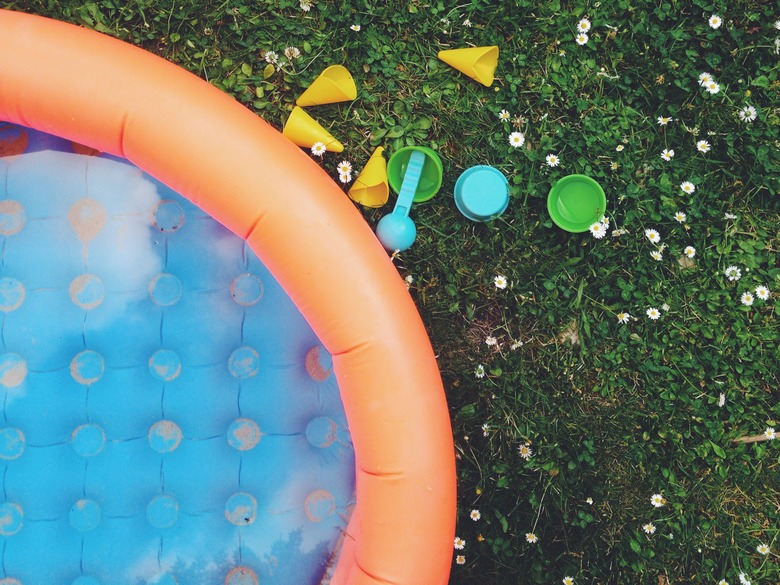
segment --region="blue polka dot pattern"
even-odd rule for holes
[[[79,585],[171,585],[197,583],[309,585],[320,583],[354,505],[354,454],[330,356],[282,289],[245,243],[189,202],[123,160],[107,156],[80,156],[66,140],[18,127],[11,128],[26,140],[26,154],[0,159],[0,465],[4,480],[0,506],[0,585],[55,583]]]

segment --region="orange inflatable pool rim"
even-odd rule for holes
[[[283,286],[331,354],[355,448],[357,504],[347,527],[332,583],[357,585],[386,583],[434,585],[447,583],[452,562],[456,504],[454,452],[446,400],[434,354],[415,306],[390,260],[346,195],[307,155],[243,106],[208,83],[165,60],[123,42],[86,29],[40,17],[0,9],[0,120],[35,128],[129,160],[193,202],[246,241]]]

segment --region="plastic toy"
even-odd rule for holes
[[[574,174],[563,177],[557,181],[548,194],[547,205],[548,211],[554,223],[566,231],[578,233],[587,231],[592,224],[600,220],[606,211],[606,196],[601,186],[594,180],[588,176]]]
[[[306,359],[308,377],[332,370],[338,382],[355,450],[355,507],[345,513],[342,543],[315,563],[321,573],[332,557],[332,585],[388,583],[444,585],[448,581],[455,528],[455,460],[449,414],[436,360],[424,327],[402,280],[352,204],[320,168],[282,135],[214,86],[140,49],[90,30],[0,9],[0,56],[0,94],[0,119],[45,131],[105,153],[104,157],[124,157],[244,239],[293,300],[325,349]],[[36,449],[28,448],[0,462],[6,474],[4,501],[0,503],[4,548],[0,579],[13,583],[166,583],[176,583],[175,565],[164,556],[169,546],[204,543],[209,551],[226,541],[250,547],[252,525],[251,520],[255,502],[238,489],[239,474],[225,476],[235,484],[224,491],[220,531],[191,532],[199,517],[186,512],[194,501],[161,490],[159,458],[153,486],[145,492],[127,491],[144,504],[128,518],[108,512],[123,494],[98,491],[88,482],[54,492],[59,483],[35,479]],[[5,279],[2,297],[5,308],[0,392],[7,407],[2,431],[4,450],[20,444],[11,411],[35,395],[32,378],[48,374],[27,366],[38,356],[14,346],[16,336],[25,331],[12,325],[25,301],[17,284]],[[187,428],[154,423],[131,444],[152,452],[174,468],[208,443],[188,440]],[[99,396],[101,377],[123,372],[88,352],[52,374],[70,376],[68,391],[91,393],[81,404],[86,408]],[[269,582],[248,549],[215,565],[216,582],[229,584]],[[33,466],[30,477],[59,496],[56,514],[38,514],[25,503],[25,490],[7,481],[26,466]],[[73,434],[72,421],[57,418],[62,452],[78,459],[99,450],[102,434],[91,426]],[[281,493],[255,499],[260,507],[282,494],[314,517],[338,518],[327,495],[292,485]],[[155,534],[130,578],[113,569],[129,559],[126,549],[114,546],[110,527],[121,525],[124,535]],[[305,543],[299,548],[293,533],[275,549],[274,582],[306,585],[311,582],[285,572],[296,565],[276,555],[283,549],[318,554],[322,548]],[[10,190],[1,207],[6,251],[24,231],[23,217]],[[30,558],[38,551],[38,560],[52,554],[76,556],[59,579],[36,578],[42,564],[13,560]],[[46,289],[62,303],[73,304],[71,294],[88,308],[99,297],[100,287],[84,278],[72,290]],[[240,387],[252,379],[255,365],[271,357],[246,350],[235,355],[232,377]],[[172,354],[155,352],[143,368],[163,385],[179,368]],[[238,447],[258,436],[251,424],[232,427],[229,420],[224,442],[215,442],[240,457]],[[73,215],[86,240],[102,216],[96,207],[84,203]],[[164,229],[178,228],[183,237],[193,222],[179,224],[175,206],[163,206],[158,220]],[[115,410],[143,409],[144,389],[131,385],[123,403],[114,402]],[[176,298],[179,287],[167,276],[150,288],[166,303]],[[249,278],[234,289],[244,303],[259,290]],[[222,420],[184,400],[180,403],[210,424]],[[80,468],[89,476],[100,471],[101,452]],[[303,443],[322,429],[289,431]],[[264,476],[272,471],[246,463],[241,472]],[[160,396],[155,396],[149,416],[161,423]],[[213,359],[215,339],[204,338],[201,352]],[[66,319],[53,304],[48,320]],[[203,259],[193,252],[185,258],[195,265]],[[189,330],[183,326],[170,331],[186,338]],[[194,464],[208,466],[210,458],[194,457]],[[1,278],[14,279],[7,261]],[[87,262],[102,248],[88,246]],[[223,251],[215,239],[199,243]],[[204,321],[212,314],[196,311],[194,319]],[[115,446],[107,427],[105,449]],[[184,492],[205,497],[216,492]],[[159,310],[173,314],[176,304]],[[73,534],[83,537],[73,549]],[[50,418],[59,410],[50,402]],[[221,302],[236,304],[229,294]],[[180,377],[189,366],[182,360]],[[160,346],[159,334],[149,342]],[[28,445],[40,445],[27,436]]]
[[[296,106],[293,109],[283,129],[283,135],[296,145],[305,148],[311,148],[315,143],[320,142],[324,144],[327,151],[334,152],[342,152],[344,149],[343,145],[336,139],[315,120],[300,107]]]
[[[325,69],[300,96],[295,103],[299,106],[304,107],[354,100],[357,96],[357,91],[355,83],[350,73],[344,66],[334,65]]]
[[[487,222],[501,215],[507,208],[509,201],[508,183],[506,177],[496,168],[484,165],[478,165],[467,169],[459,176],[454,188],[454,197],[456,205],[464,216],[474,221]]]
[[[485,46],[468,48],[445,50],[439,51],[438,58],[463,73],[482,84],[489,87],[494,80],[494,75],[498,60],[499,50],[498,46]]]
[[[388,164],[388,175],[391,186],[399,193],[393,212],[383,217],[377,225],[376,234],[386,251],[404,251],[410,247],[416,238],[416,226],[409,216],[413,201],[426,201],[433,197],[441,186],[442,176],[441,160],[435,152],[425,147],[404,147],[393,154]]]
[[[387,172],[387,163],[383,155],[384,147],[377,147],[347,193],[354,201],[366,207],[380,207],[387,202],[389,195],[389,188]]]

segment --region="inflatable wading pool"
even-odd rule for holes
[[[47,19],[0,9],[0,393],[4,402],[0,427],[2,585],[273,584],[445,584],[449,575],[455,519],[455,474],[451,427],[437,364],[419,315],[391,261],[345,195],[309,157],[245,108],[209,84],[162,59],[102,34]]]

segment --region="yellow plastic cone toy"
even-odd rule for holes
[[[324,144],[327,151],[334,152],[342,152],[344,148],[342,144],[337,140],[301,108],[296,106],[291,113],[285,125],[282,134],[298,146],[307,148],[311,148],[315,143],[320,142]]]
[[[387,164],[383,155],[384,147],[377,147],[348,192],[349,196],[356,202],[366,207],[379,208],[387,202],[389,195],[389,188],[387,174]]]
[[[458,70],[482,84],[489,87],[492,83],[494,79],[494,73],[497,66],[499,51],[498,46],[487,46],[485,47],[477,47],[447,50],[443,50],[438,53],[438,58]]]
[[[325,69],[297,99],[296,104],[303,107],[354,100],[357,96],[357,91],[355,83],[349,71],[341,65],[333,65]]]

